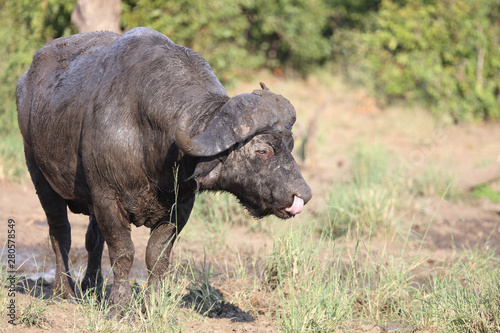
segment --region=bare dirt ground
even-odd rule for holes
[[[318,213],[326,203],[326,194],[349,170],[349,149],[357,142],[379,145],[395,153],[406,171],[417,173],[434,164],[438,169],[455,172],[459,181],[473,181],[486,167],[500,164],[500,123],[454,125],[439,124],[421,110],[379,109],[372,98],[359,91],[350,91],[339,83],[325,82],[315,79],[300,84],[269,77],[265,82],[272,89],[290,98],[299,113],[296,134],[299,138],[306,135],[311,126],[318,128],[311,139],[316,143],[309,148],[306,160],[301,162],[304,175],[313,189],[314,197],[306,209]],[[425,235],[425,245],[429,252],[429,262],[440,261],[463,248],[496,248],[500,254],[500,207],[485,200],[449,201],[433,196],[415,199],[414,208],[409,217],[416,232]],[[54,272],[54,259],[48,239],[48,225],[32,185],[28,178],[23,184],[0,181],[0,210],[2,222],[0,229],[0,244],[5,244],[7,237],[6,219],[12,218],[16,221],[17,276],[25,275],[31,282],[43,277],[50,282]],[[230,277],[234,272],[238,258],[256,267],[272,249],[272,240],[263,233],[249,230],[245,227],[233,226],[220,249],[212,251],[207,258],[229,277],[223,282],[217,281],[213,285],[225,296],[237,294],[249,286],[233,283]],[[266,294],[255,290],[248,304],[227,303],[218,318],[203,319],[204,330],[214,332],[277,332]],[[82,273],[86,263],[84,237],[88,221],[85,216],[69,215],[72,226],[72,247],[70,258],[76,273]],[[146,275],[144,259],[149,230],[133,228],[133,239],[136,249],[132,278],[142,282]],[[36,332],[72,330],[69,317],[74,311],[70,303],[63,308],[53,308],[48,330],[16,327],[16,331]],[[175,250],[175,258],[189,256],[199,262],[205,257],[203,242],[186,230],[186,237],[182,237]],[[257,84],[241,84],[229,94],[253,90]],[[353,331],[378,332],[374,325],[357,326]],[[105,275],[110,269],[106,248],[103,260]],[[310,215],[303,214],[294,221],[300,223]],[[188,329],[194,332],[199,330],[198,322]],[[45,283],[44,290],[50,294],[50,283]],[[19,295],[29,301],[31,295]]]

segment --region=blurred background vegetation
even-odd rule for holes
[[[500,115],[500,0],[216,0],[122,0],[121,27],[123,31],[139,26],[148,26],[169,36],[174,42],[190,47],[205,57],[223,83],[227,83],[260,69],[268,69],[276,75],[305,77],[316,70],[342,73],[348,81],[368,87],[381,104],[400,101],[422,105],[440,117],[456,122],[498,119]],[[77,0],[1,0],[0,5],[0,44],[3,50],[0,54],[0,133],[6,134],[17,130],[15,99],[15,87],[18,79],[28,67],[35,51],[51,39],[79,32],[71,22],[71,15]]]

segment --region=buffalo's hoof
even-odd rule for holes
[[[95,294],[99,299],[100,300],[104,292],[103,289],[103,279],[101,275],[100,274],[97,278],[93,277],[89,277],[85,276],[86,277],[82,280],[81,285],[82,296],[93,294]]]

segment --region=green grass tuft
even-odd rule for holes
[[[455,187],[456,183],[456,175],[452,172],[444,170],[432,166],[425,169],[415,177],[409,178],[409,189],[410,193],[420,196],[440,197],[447,199],[454,199],[458,197],[458,193]]]
[[[500,203],[500,191],[495,190],[490,187],[490,186],[484,184],[479,186],[478,186],[473,189],[473,196],[477,198],[485,198],[492,202],[493,203]]]
[[[330,235],[336,237],[346,234],[369,234],[392,227],[395,219],[395,207],[398,196],[397,179],[391,174],[389,153],[378,147],[367,147],[358,145],[355,149],[352,159],[352,179],[337,185],[331,193],[328,208],[329,219],[323,227]]]
[[[197,268],[188,263],[188,276],[190,283],[187,287],[189,294],[184,297],[184,304],[202,315],[210,317],[215,316],[222,311],[223,299],[222,294],[211,285],[211,280],[216,276],[213,272],[213,265],[208,265],[204,262],[200,269]]]
[[[275,314],[281,331],[288,332],[333,332],[338,328],[341,321],[351,316],[352,300],[349,296],[349,290],[341,282],[341,278],[330,260],[323,260],[320,253],[324,247],[334,246],[333,243],[315,239],[314,235],[311,230],[306,231],[300,229],[292,232],[288,232],[275,238],[272,253],[265,266],[263,283],[269,287],[277,298]],[[331,259],[339,260],[337,256]]]

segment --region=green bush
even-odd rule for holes
[[[283,0],[275,1],[223,0],[219,1],[189,0],[166,1],[154,0],[124,0],[122,15],[122,24],[124,29],[140,26],[146,26],[159,31],[171,38],[174,42],[191,48],[201,54],[209,63],[218,77],[223,81],[228,81],[241,73],[242,70],[256,69],[266,67],[279,70],[286,67],[305,73],[315,64],[319,64],[327,60],[331,52],[330,42],[324,35],[328,17],[323,2],[319,0]]]
[[[17,129],[17,117],[15,99],[15,90],[18,79],[27,69],[31,63],[34,52],[48,41],[61,36],[76,32],[70,28],[70,16],[74,6],[74,0],[52,0],[42,1],[20,0],[5,0],[0,3],[0,20],[2,24],[0,28],[0,44],[4,51],[0,53],[0,101],[0,134]]]
[[[199,0],[193,1],[187,0],[169,1],[147,0],[125,0],[123,4],[122,17],[122,25],[125,30],[139,26],[145,26],[159,31],[169,37],[176,43],[193,49],[202,54],[216,71],[217,75],[222,79],[228,80],[242,62],[251,68],[260,67],[262,61],[254,57],[247,57],[245,47],[246,37],[243,32],[248,29],[248,22],[245,16],[241,15],[241,9],[242,1],[230,1],[226,0],[217,2]]]
[[[350,67],[357,69],[352,78],[369,80],[377,93],[387,100],[402,99],[409,101],[426,103],[437,115],[447,115],[455,121],[500,118],[500,47],[500,0],[459,0],[455,1],[431,0],[420,0],[394,1],[386,0],[381,2],[378,11],[368,14],[360,30],[355,29],[339,30],[334,39],[340,45],[337,49],[346,56]]]
[[[265,65],[270,68],[277,68],[292,69],[306,75],[314,67],[322,64],[326,61],[331,59],[332,46],[327,37],[332,34],[327,28],[330,13],[325,4],[327,2],[320,0],[281,0],[277,1],[255,0],[252,5],[243,9],[243,13],[247,15],[250,24],[250,29],[247,33],[248,37],[248,44],[247,49],[256,52],[260,52],[260,56],[266,59]]]

